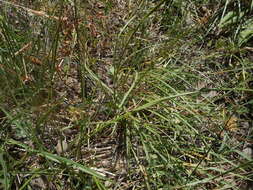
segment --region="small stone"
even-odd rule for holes
[[[112,182],[108,181],[105,181],[105,184],[104,184],[106,188],[108,188],[112,186]]]
[[[251,147],[247,147],[243,149],[243,153],[248,157],[251,158],[253,157],[253,149]]]
[[[61,154],[66,152],[67,151],[69,147],[66,141],[67,140],[60,141],[62,140],[58,140],[57,147],[56,145],[56,150],[57,154]]]

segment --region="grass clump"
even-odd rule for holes
[[[165,1],[86,1],[38,1],[28,2],[4,1],[0,0],[0,82],[0,120],[1,126],[0,143],[0,187],[5,189],[160,189],[249,189],[252,184],[252,95],[251,18],[252,6],[248,2],[232,1]]]

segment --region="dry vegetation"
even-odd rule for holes
[[[134,189],[138,190],[197,189],[251,189],[253,179],[253,132],[252,119],[253,115],[252,86],[253,57],[252,30],[253,24],[252,13],[253,5],[252,1],[226,1],[214,0],[198,1],[166,0],[140,0],[136,1],[104,0],[54,0],[0,0],[0,166],[0,189],[81,189],[119,190]]]

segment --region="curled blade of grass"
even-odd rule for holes
[[[135,74],[135,78],[134,81],[131,86],[127,92],[127,94],[126,92],[119,106],[119,108],[123,108],[122,107],[126,101],[129,95],[136,85],[136,84],[138,80],[138,73],[136,70]]]
[[[128,21],[121,30],[118,36],[118,38],[120,38],[122,34],[127,27],[136,17],[135,14],[133,17],[128,20]]]
[[[109,87],[100,79],[99,78],[91,69],[90,70],[88,66],[85,62],[84,66],[86,70],[92,78],[96,81],[105,89],[106,89],[107,92],[111,95],[114,93],[112,89]]]

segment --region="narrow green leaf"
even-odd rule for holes
[[[47,152],[43,151],[40,151],[32,149],[26,145],[17,141],[13,140],[9,140],[8,143],[11,144],[15,144],[27,150],[27,151],[36,153],[53,161],[53,162],[62,163],[63,163],[75,169],[77,169],[84,172],[85,173],[89,174],[96,177],[100,179],[107,180],[109,180],[103,176],[99,174],[93,170],[83,165],[69,159]]]
[[[135,77],[134,81],[131,86],[127,92],[127,94],[126,92],[119,106],[119,109],[120,107],[121,109],[129,95],[134,88],[138,79],[138,72],[135,72]]]
[[[85,68],[92,78],[100,84],[103,88],[107,90],[108,93],[109,91],[109,94],[113,94],[113,90],[109,87],[100,79],[99,78],[91,69],[90,70],[88,66],[86,63],[84,64]]]
[[[143,105],[132,110],[134,112],[143,110],[155,105],[156,105],[167,100],[172,99],[178,97],[189,95],[195,94],[199,93],[199,91],[196,91],[192,92],[188,92],[175,95],[161,98],[157,99]]]

